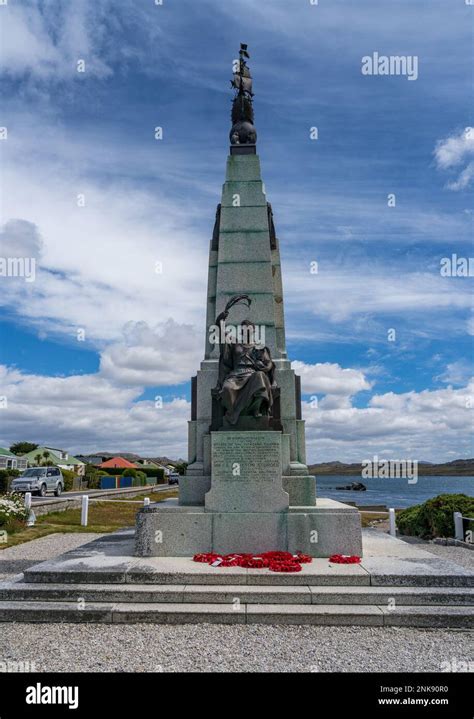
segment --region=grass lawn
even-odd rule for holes
[[[90,501],[87,528],[80,525],[81,513],[80,508],[51,513],[37,517],[35,526],[27,528],[23,524],[19,523],[11,527],[8,533],[6,542],[0,540],[0,550],[54,533],[103,533],[112,532],[118,529],[130,526],[134,526],[136,514],[143,504],[134,503],[127,503],[117,498],[113,501]],[[149,495],[154,501],[159,502],[171,497],[177,497],[177,489]],[[140,495],[129,499],[139,500],[143,503],[143,495]]]
[[[384,520],[388,522],[389,517],[388,513],[366,513],[362,511],[361,514],[361,524],[363,528],[371,526],[371,523],[377,520]]]

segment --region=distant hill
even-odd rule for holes
[[[91,452],[84,456],[94,456],[107,458],[107,459],[115,457],[122,457],[132,462],[137,460],[141,458],[140,455],[128,452],[121,452],[119,451],[115,452],[100,451],[96,452]]]
[[[464,476],[474,476],[474,458],[469,459],[458,459],[446,463],[438,464],[421,461],[418,464],[418,473],[420,476],[439,475]],[[361,475],[362,465],[358,463],[354,463],[348,464],[337,461],[315,464],[309,466],[310,473],[316,475],[334,475],[338,474],[347,475]]]
[[[171,459],[167,457],[150,457],[146,458],[164,465],[172,465],[174,466],[185,463],[185,460],[181,459]]]

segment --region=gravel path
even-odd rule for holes
[[[449,560],[467,569],[474,570],[474,551],[466,548],[461,547],[440,545],[428,543],[427,545],[423,547],[427,551],[445,559]]]
[[[372,628],[285,626],[193,625],[173,626],[142,624],[129,625],[27,624],[4,624],[1,628],[1,642],[0,659],[35,663],[38,671],[66,672],[71,668],[81,672],[160,672],[274,672],[283,671],[306,672],[394,672],[438,672],[443,669],[442,662],[471,662],[474,670],[474,634],[465,631],[425,630],[398,628]]]
[[[0,581],[4,581],[8,579],[9,575],[17,574],[22,572],[27,568],[39,562],[51,559],[65,552],[76,548],[101,536],[100,534],[88,533],[61,533],[59,534],[53,534],[28,542],[4,549],[0,551]]]

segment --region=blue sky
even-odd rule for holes
[[[472,278],[440,276],[440,259],[472,256],[474,141],[464,129],[472,125],[473,8],[460,0],[320,0],[317,6],[306,0],[163,0],[161,7],[150,0],[12,0],[0,9],[3,26],[1,126],[8,127],[8,139],[0,143],[3,165],[2,256],[37,257],[36,281],[0,276],[1,395],[8,399],[0,419],[0,446],[22,438],[65,447],[72,451],[121,450],[185,456],[190,378],[202,358],[208,244],[223,180],[228,146],[231,65],[241,41],[249,44],[254,82],[258,146],[268,198],[272,203],[282,252],[288,350],[303,378],[310,460],[360,460],[375,453],[426,460],[445,460],[474,455],[469,433],[472,420]],[[361,60],[371,54],[417,56],[419,77],[362,75]],[[176,367],[163,348],[171,333],[174,350],[186,347],[186,359]],[[163,141],[154,140],[154,127],[163,126]],[[310,127],[318,127],[319,140],[310,140]],[[386,206],[390,192],[396,196],[396,207]],[[85,60],[85,73],[77,72],[77,61]],[[319,262],[317,275],[308,270],[313,261]]]

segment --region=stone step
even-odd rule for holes
[[[405,606],[390,610],[387,606],[347,605],[326,605],[320,604],[294,607],[290,605],[247,605],[246,624],[294,624],[380,626],[400,626],[474,629],[474,614],[472,608],[460,606]]]
[[[0,585],[0,601],[57,601],[103,603],[178,603],[233,604],[237,602],[248,604],[309,604],[336,605],[342,604],[361,605],[457,605],[474,606],[474,590],[462,588],[422,587],[321,586],[249,585],[190,585],[88,584],[77,584],[27,583],[19,581]]]
[[[241,604],[235,605],[196,603],[87,603],[80,607],[77,602],[0,601],[0,621],[56,623],[56,622],[149,623],[181,624],[185,623],[266,624],[300,624],[323,625],[438,627],[473,629],[473,613],[471,608],[460,606],[405,606],[390,610],[385,606],[349,605]]]
[[[329,565],[326,559],[314,559],[312,563],[303,565],[301,573],[275,573],[268,570],[249,569],[237,567],[216,568],[204,563],[197,563],[188,558],[177,557],[147,558],[137,558],[112,553],[112,548],[107,548],[108,554],[104,551],[102,542],[101,553],[91,554],[87,548],[72,551],[58,558],[40,563],[25,570],[24,581],[30,583],[79,584],[122,584],[179,585],[184,584],[211,585],[290,585],[295,586],[306,585],[370,585],[370,574],[359,565]]]
[[[414,561],[409,557],[400,562],[391,558],[365,559],[363,565],[329,564],[327,559],[313,559],[312,563],[303,565],[301,573],[275,573],[268,570],[248,569],[236,567],[217,568],[193,562],[188,558],[136,558],[124,556],[98,554],[90,556],[84,551],[77,550],[68,553],[59,558],[41,563],[25,570],[24,581],[28,583],[76,584],[187,585],[247,585],[270,586],[367,586],[394,587],[398,586],[443,587],[474,587],[474,575],[462,568],[433,556]]]

